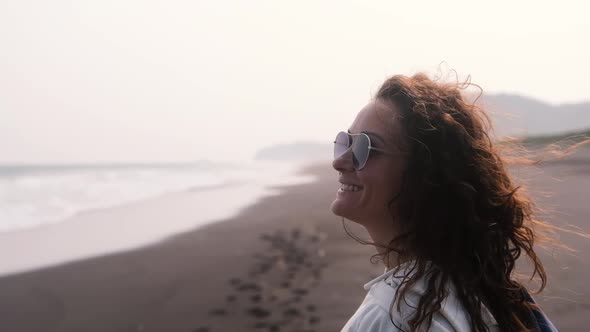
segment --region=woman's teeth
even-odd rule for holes
[[[355,192],[361,190],[361,187],[354,185],[346,184],[342,184],[341,186],[341,190],[346,191],[350,191]]]

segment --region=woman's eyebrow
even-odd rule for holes
[[[362,131],[362,133],[368,134],[371,139],[375,139],[381,143],[381,144],[385,144],[385,142],[383,138],[382,138],[377,134],[373,132],[369,131]],[[348,129],[348,133],[350,134],[354,134],[349,130],[351,129]]]

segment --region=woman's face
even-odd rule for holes
[[[402,175],[406,162],[406,156],[399,151],[400,142],[395,142],[395,137],[402,137],[401,130],[397,117],[397,110],[394,106],[386,105],[383,101],[375,100],[366,105],[359,113],[349,129],[349,133],[353,134],[366,133],[370,137],[372,146],[390,152],[386,154],[372,150],[364,168],[358,171],[353,168],[351,149],[333,161],[333,168],[339,172],[340,187],[330,208],[334,214],[366,226],[386,220],[390,222],[392,217],[388,205],[391,200],[399,193]],[[345,185],[354,185],[359,187],[357,191],[352,191]]]

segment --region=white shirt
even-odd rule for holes
[[[419,302],[420,297],[424,294],[427,286],[423,276],[405,293],[405,300],[401,301],[400,310],[397,310],[397,301],[392,308],[391,304],[394,300],[394,296],[400,285],[404,273],[403,266],[408,267],[408,262],[399,267],[388,271],[363,286],[368,292],[363,302],[340,332],[375,332],[410,331],[408,322],[412,317]],[[432,322],[428,331],[445,332],[458,331],[456,332],[470,331],[470,318],[457,297],[453,287],[449,285],[449,291],[447,296],[441,304],[441,309],[432,315]],[[487,308],[482,306],[482,316],[490,331],[500,331],[497,323]]]

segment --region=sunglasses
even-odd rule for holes
[[[338,133],[334,142],[334,160],[340,157],[350,149],[351,149],[354,169],[358,171],[363,169],[366,165],[371,151],[377,151],[389,155],[393,154],[384,150],[371,146],[371,139],[366,133],[352,134],[342,131]]]

